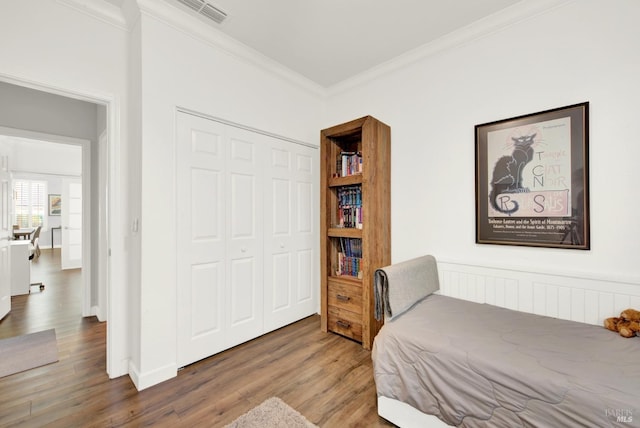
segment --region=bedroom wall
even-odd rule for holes
[[[640,3],[633,0],[620,0],[612,4],[596,0],[547,2],[552,7],[527,18],[519,17],[518,6],[425,47],[423,56],[416,52],[331,89],[325,127],[370,113],[392,127],[392,257],[395,262],[430,252],[463,280],[454,287],[475,300],[475,293],[487,294],[489,277],[509,278],[500,286],[503,293],[531,282],[531,274],[553,274],[548,283],[562,286],[566,277],[573,278],[568,294],[553,292],[559,306],[571,308],[577,295],[587,313],[581,319],[597,323],[629,304],[640,305],[640,272],[637,261],[640,248],[640,224],[635,217],[640,207],[635,176],[640,155],[636,126],[640,91],[636,76],[640,75],[639,25]],[[590,151],[591,251],[475,244],[474,125],[586,101],[590,101]],[[525,287],[525,293],[510,300],[525,302],[535,299],[533,288]]]
[[[140,340],[139,349],[134,350],[131,371],[137,387],[141,389],[176,375],[176,361],[176,228],[177,222],[175,206],[175,120],[177,107],[181,107],[294,139],[317,144],[319,129],[324,103],[321,91],[310,83],[286,77],[286,71],[258,56],[239,47],[198,20],[190,18],[161,2],[139,1],[141,16],[137,36],[140,40],[139,80],[132,80],[132,87],[139,85],[141,100],[141,141],[140,171],[142,185],[138,216],[140,230],[137,237],[141,249],[140,278],[133,292],[138,295],[139,319],[134,321]]]

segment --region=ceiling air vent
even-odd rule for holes
[[[180,3],[195,11],[205,17],[219,24],[223,22],[227,18],[227,14],[225,12],[209,3],[203,0],[176,0]]]

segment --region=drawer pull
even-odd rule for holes
[[[344,302],[348,302],[350,299],[350,297],[345,295],[337,294],[337,300]]]
[[[336,323],[338,327],[345,328],[345,329],[349,329],[350,327],[350,323],[340,320],[339,319]]]

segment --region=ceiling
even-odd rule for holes
[[[324,87],[329,87],[381,64],[508,7],[520,2],[519,0],[298,0],[205,0],[229,16],[221,25],[211,22],[212,26],[268,57]],[[121,5],[123,0],[105,0],[117,6]],[[164,0],[175,5],[177,0]]]

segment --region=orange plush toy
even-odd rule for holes
[[[623,337],[628,338],[636,336],[636,332],[640,332],[640,311],[632,309],[627,309],[621,312],[620,317],[614,317],[605,319],[603,326],[609,330],[617,332]]]

